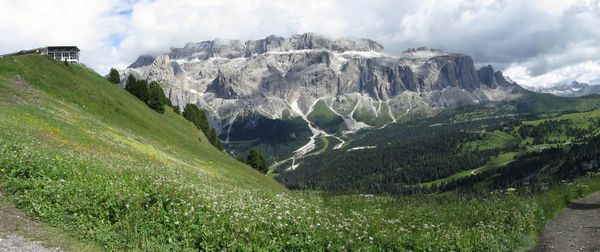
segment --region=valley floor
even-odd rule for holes
[[[583,198],[572,202],[554,219],[547,222],[545,230],[540,239],[540,245],[531,251],[600,251],[600,191]]]

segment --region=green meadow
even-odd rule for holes
[[[212,147],[204,135],[190,123],[169,109],[165,114],[159,114],[118,86],[110,83],[85,66],[67,65],[43,56],[0,57],[0,190],[8,201],[27,212],[29,217],[86,242],[95,243],[90,249],[162,251],[169,250],[251,251],[260,250],[288,251],[363,250],[369,251],[394,250],[431,251],[501,251],[523,249],[533,246],[546,221],[554,216],[571,200],[600,189],[600,176],[595,174],[556,185],[542,193],[534,193],[524,189],[463,194],[456,192],[428,195],[362,197],[358,195],[331,196],[326,193],[306,191],[291,192],[273,180]],[[478,169],[489,169],[512,160],[514,153],[501,155]],[[333,115],[318,107],[314,112],[330,121]],[[333,144],[332,139],[323,139],[322,149]]]

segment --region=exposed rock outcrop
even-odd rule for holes
[[[132,73],[137,77],[164,83],[165,92],[176,105],[183,106],[187,103],[195,103],[210,114],[212,124],[222,132],[239,114],[253,111],[270,118],[280,118],[285,112],[298,117],[300,112],[292,110],[291,104],[296,102],[301,113],[306,113],[317,100],[324,100],[333,111],[346,119],[348,124],[357,125],[373,124],[367,121],[357,124],[354,117],[360,107],[361,118],[378,118],[382,115],[381,108],[383,103],[387,107],[386,118],[392,120],[413,110],[427,110],[488,101],[507,99],[512,92],[513,84],[505,79],[501,72],[495,72],[490,65],[476,70],[471,57],[460,54],[453,54],[425,47],[410,49],[399,55],[385,54],[382,46],[372,40],[343,38],[334,40],[310,33],[287,37],[270,36],[260,40],[242,42],[237,40],[228,41],[218,40],[187,44],[182,48],[173,48],[169,53],[156,57],[142,56],[128,68],[121,72],[123,76]]]

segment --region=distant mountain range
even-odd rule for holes
[[[592,94],[600,94],[600,85],[592,85],[585,83],[581,83],[574,81],[570,84],[556,84],[546,87],[534,87],[522,86],[525,88],[534,92],[547,93],[553,94],[558,96],[567,97],[574,97]]]
[[[331,39],[310,32],[289,37],[270,36],[263,39],[246,41],[232,40],[217,40],[186,44],[183,48],[174,48],[168,53],[156,56],[141,56],[126,69],[120,71],[123,77],[132,73],[135,77],[160,82],[172,103],[181,106],[191,102],[208,112],[212,124],[218,131],[222,140],[228,142],[251,139],[239,138],[241,130],[260,127],[261,118],[272,120],[286,120],[290,118],[301,118],[314,134],[343,134],[367,127],[380,127],[388,123],[393,122],[410,113],[430,113],[435,110],[462,105],[510,99],[516,85],[490,66],[476,69],[470,56],[421,47],[407,50],[399,55],[385,53],[382,45],[370,39],[353,38]],[[266,137],[256,134],[252,139]]]

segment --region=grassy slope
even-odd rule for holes
[[[273,194],[286,191],[270,180],[257,175],[210,148],[203,136],[190,134],[194,127],[171,112],[161,116],[151,110],[118,87],[108,83],[101,77],[83,67],[69,66],[38,56],[0,58],[0,189],[33,217],[66,229],[81,238],[93,240],[108,249],[155,251],[182,250],[237,250],[318,251],[329,250],[402,251],[433,251],[446,250],[467,251],[512,250],[525,245],[524,236],[539,233],[546,219],[553,216],[568,200],[600,188],[599,177],[594,177],[595,185],[584,180],[552,191],[538,199],[523,195],[493,192],[482,195],[420,195],[397,198],[381,197],[366,199],[356,196],[324,197],[312,194]],[[33,88],[19,80],[18,74]]]
[[[594,118],[600,118],[600,110],[591,110],[593,111],[586,112],[574,113],[566,114],[559,116],[551,118],[547,118],[538,120],[526,121],[522,124],[528,125],[532,125],[536,126],[545,121],[552,120],[562,120],[567,119],[572,120],[576,125],[577,123],[578,128],[588,128],[591,124],[589,119]]]
[[[325,102],[321,100],[316,103],[313,111],[309,114],[307,118],[321,129],[329,133],[335,133],[347,129],[344,123],[343,118],[334,113],[325,103]]]
[[[138,143],[149,144],[163,152],[170,158],[180,159],[185,162],[196,163],[199,168],[217,176],[221,179],[244,186],[270,187],[277,191],[283,190],[279,184],[263,176],[247,166],[243,165],[212,147],[200,131],[196,130],[192,124],[170,110],[164,115],[155,112],[119,86],[110,84],[101,76],[89,69],[76,65],[66,66],[48,58],[39,56],[26,56],[14,58],[1,58],[0,63],[3,90],[8,90],[12,84],[7,80],[14,79],[17,75],[36,89],[40,90],[44,96],[37,106],[19,106],[15,104],[5,104],[9,111],[21,111],[33,114],[41,113],[39,120],[57,128],[69,127],[58,118],[46,117],[41,114],[48,109],[67,110],[74,116],[83,115],[87,120],[82,123],[89,123],[90,128],[85,129],[91,132],[118,131],[135,136],[134,140],[119,134],[113,136],[131,148],[141,147],[138,151],[147,154],[151,153],[155,150],[146,150]],[[71,134],[62,134],[66,138],[79,136]],[[86,142],[86,138],[68,140]],[[144,139],[136,142],[138,136]],[[17,91],[11,95],[18,95]],[[115,132],[107,133],[109,136]]]
[[[23,237],[26,239],[36,241],[41,241],[43,246],[47,248],[53,248],[58,247],[68,251],[99,251],[103,248],[92,242],[78,240],[73,234],[47,224],[33,221],[26,217],[26,213],[21,210],[15,208],[14,203],[0,193],[0,223],[0,237],[4,237],[4,232],[9,232]]]
[[[553,112],[563,112],[571,110],[577,110],[581,111],[590,108],[598,108],[600,95],[595,94],[578,97],[558,97],[550,94],[540,93],[525,90],[521,88],[519,91],[525,94],[525,106],[531,109],[533,112],[544,113],[551,117]]]
[[[469,176],[472,174],[478,174],[478,173],[486,170],[498,168],[511,162],[518,153],[519,152],[509,152],[507,153],[503,153],[491,159],[485,164],[475,169],[471,170],[467,170],[456,173],[450,176],[432,181],[418,184],[421,186],[430,186],[433,184],[439,185],[445,182],[447,182],[464,177]]]
[[[381,127],[387,123],[392,122],[392,118],[389,115],[389,108],[386,103],[380,103],[380,110],[377,115],[372,111],[364,107],[359,108],[354,112],[353,117],[357,121],[366,123],[366,124],[377,127]]]

